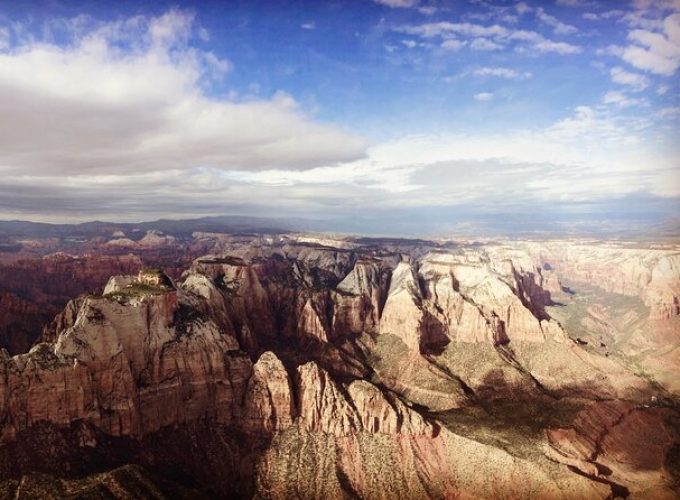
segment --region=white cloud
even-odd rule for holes
[[[408,26],[400,28],[399,31],[421,36],[427,38],[437,37],[452,33],[455,33],[466,36],[479,37],[493,37],[498,36],[502,37],[507,36],[509,30],[499,25],[484,26],[472,23],[454,23],[442,21],[442,22],[427,23],[415,26]]]
[[[396,31],[429,39],[440,37],[445,39],[455,34],[462,37],[469,37],[474,40],[469,45],[479,50],[485,48],[489,50],[503,47],[511,42],[520,42],[516,49],[521,52],[571,54],[579,53],[583,50],[579,46],[564,42],[556,42],[546,38],[534,31],[510,29],[497,24],[487,26],[473,23],[454,23],[443,21],[416,25],[404,26],[396,29]]]
[[[584,13],[582,16],[585,19],[593,21],[606,20],[614,18],[622,18],[626,14],[624,11],[615,9],[616,10],[611,10],[599,13],[589,12]]]
[[[519,37],[515,39],[524,39],[533,42],[527,46],[521,46],[516,49],[521,52],[556,53],[563,55],[582,53],[581,47],[564,42],[557,42],[546,39],[534,32],[520,32],[512,35]],[[530,34],[530,37],[524,38],[526,33]]]
[[[432,6],[424,6],[418,8],[418,11],[423,14],[426,15],[430,16],[435,14],[438,10],[436,7]]]
[[[470,44],[470,49],[478,51],[486,51],[499,50],[503,48],[503,45],[494,42],[488,39],[484,38],[475,38]]]
[[[387,6],[393,8],[409,8],[414,7],[419,4],[419,0],[372,0],[376,3]]]
[[[501,67],[480,67],[473,70],[472,73],[474,76],[485,77],[489,76],[517,80],[527,79],[532,77],[532,72],[520,72],[513,69]]]
[[[203,55],[204,62],[206,63],[208,69],[212,72],[214,76],[219,76],[225,74],[231,70],[231,64],[228,60],[221,58],[217,57],[214,53],[210,52],[205,52]]]
[[[415,48],[418,44],[416,41],[408,39],[401,41],[403,45],[407,47],[408,48]]]
[[[650,84],[649,79],[643,75],[626,71],[620,67],[615,67],[610,70],[612,81],[619,84],[628,86],[637,91],[641,91],[647,88]]]
[[[482,102],[489,101],[494,98],[494,94],[489,92],[481,92],[474,95],[474,99]]]
[[[566,24],[560,21],[555,17],[546,13],[542,7],[536,8],[536,16],[541,22],[550,26],[553,28],[553,33],[561,35],[572,34],[578,32],[578,29],[574,26]]]
[[[544,40],[535,44],[533,47],[535,50],[541,53],[549,53],[551,52],[561,54],[563,55],[580,53],[582,50],[580,47],[570,44],[562,42],[556,42],[548,40]]]
[[[198,30],[198,36],[202,41],[206,42],[210,40],[210,34],[208,30],[202,27],[201,26]]]
[[[646,102],[644,100],[631,98],[627,96],[621,91],[609,91],[604,94],[603,100],[603,104],[613,104],[622,107],[627,107],[637,105],[642,105]]]
[[[515,201],[536,199],[555,203],[561,201],[590,201],[644,191],[663,196],[680,196],[680,178],[668,175],[678,158],[672,155],[664,155],[655,147],[649,147],[635,133],[643,126],[624,122],[602,110],[580,105],[573,114],[542,129],[526,130],[512,130],[499,134],[438,134],[401,137],[375,146],[368,150],[368,158],[334,167],[295,172],[260,172],[248,174],[252,181],[281,185],[310,184],[319,186],[331,182],[346,183],[356,191],[356,186],[371,186],[374,190],[370,197],[372,206],[406,206],[450,204],[452,199],[462,203],[483,203],[496,196],[506,199],[513,197]],[[673,116],[674,110],[668,109],[667,116]]]
[[[656,115],[662,118],[673,117],[673,118],[680,117],[680,106],[676,106],[672,107],[666,107],[661,109],[656,112]]]
[[[533,9],[525,2],[520,2],[515,5],[516,12],[517,11],[520,15],[531,11]]]
[[[465,44],[465,43],[455,39],[447,39],[442,42],[440,46],[441,48],[446,50],[449,51],[457,51],[461,49]]]
[[[613,45],[609,45],[609,46],[596,49],[596,55],[609,55],[619,57],[623,56],[623,48],[619,46]]]
[[[516,49],[525,52],[532,52],[546,53],[553,52],[561,54],[573,54],[582,52],[581,47],[564,42],[557,42],[547,39],[538,33],[533,31],[525,30],[516,30],[509,34],[508,39],[530,43],[526,46],[521,46]]]
[[[312,30],[316,29],[316,25],[315,21],[308,21],[302,24],[301,23],[301,28],[307,30]]]
[[[573,7],[579,7],[589,3],[584,0],[556,0],[556,4],[561,5]]]
[[[580,161],[585,161],[588,154],[592,156],[603,162],[607,155],[611,155],[617,147],[623,150],[626,145],[638,144],[640,140],[635,134],[635,128],[645,128],[647,124],[633,126],[629,123],[622,123],[613,116],[588,106],[577,106],[574,111],[574,115],[560,120],[546,129],[544,133],[547,142],[555,142],[565,145],[577,146],[576,150],[568,158],[580,157]]]
[[[0,117],[0,171],[63,175],[68,173],[93,174],[153,171],[207,167],[222,169],[264,169],[279,165],[288,168],[305,168],[357,158],[364,154],[365,141],[331,126],[314,122],[303,113],[291,97],[280,93],[270,99],[239,102],[206,95],[202,90],[204,78],[217,78],[230,70],[230,62],[191,46],[191,39],[197,31],[192,16],[181,11],[172,10],[156,18],[137,17],[111,23],[89,22],[89,29],[76,33],[67,45],[59,46],[43,42],[23,44],[0,53],[0,100],[4,105]]]
[[[661,75],[670,76],[674,74],[680,66],[680,13],[667,16],[664,20],[660,31],[653,31],[642,29],[637,29],[630,32],[627,36],[632,43],[626,47],[618,48],[621,58],[636,68]]]

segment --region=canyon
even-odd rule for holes
[[[0,261],[0,491],[8,498],[58,497],[155,498],[678,498],[680,485],[680,245],[576,240],[401,240],[278,232],[169,234],[153,229],[133,235],[115,228],[66,246],[59,238],[23,238]]]

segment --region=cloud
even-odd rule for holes
[[[489,92],[481,92],[479,93],[478,93],[473,96],[475,100],[482,101],[489,101],[494,98],[494,94]]]
[[[610,74],[613,82],[631,87],[635,91],[641,91],[647,88],[650,84],[649,79],[643,75],[626,71],[620,67],[615,67],[610,69]]]
[[[501,67],[480,67],[472,70],[472,75],[482,77],[489,77],[487,76],[504,78],[514,80],[524,80],[532,77],[532,72],[520,72],[513,69]]]
[[[486,51],[499,50],[503,48],[503,45],[494,42],[485,38],[475,38],[470,44],[470,49],[478,51]]]
[[[388,7],[395,8],[410,8],[414,7],[419,4],[419,0],[373,0],[374,2]]]
[[[515,5],[516,12],[521,15],[534,12],[536,19],[540,22],[551,27],[556,35],[568,35],[577,33],[579,31],[577,27],[572,25],[567,24],[561,21],[556,17],[547,13],[544,8],[539,6],[535,8],[529,5],[525,2],[520,2]],[[578,1],[576,0],[562,0],[565,1]]]
[[[198,36],[202,41],[207,42],[210,40],[210,34],[208,30],[202,27],[200,27],[197,32]]]
[[[680,65],[680,12],[666,16],[659,31],[654,31],[643,29],[636,29],[629,32],[628,38],[632,43],[626,46],[617,48],[621,58],[636,68],[660,75],[670,76],[675,74]]]
[[[521,15],[529,12],[533,10],[532,9],[526,2],[520,2],[515,5],[515,7],[516,11]]]
[[[207,167],[124,174],[66,175],[54,176],[18,172],[4,177],[0,187],[0,216],[15,218],[71,217],[85,219],[146,219],[164,216],[194,216],[228,213],[286,217],[295,216],[328,218],[349,217],[355,222],[357,214],[393,213],[398,209],[412,214],[426,207],[455,205],[459,210],[497,210],[505,206],[551,209],[572,203],[595,203],[642,192],[658,197],[680,197],[680,180],[677,175],[678,154],[665,154],[656,147],[650,148],[636,136],[640,127],[598,108],[579,106],[569,115],[544,128],[512,129],[499,133],[430,134],[400,137],[368,147],[365,158],[306,170],[285,169],[228,171]]]
[[[582,16],[584,19],[593,21],[606,20],[614,18],[622,18],[626,13],[622,10],[615,9],[599,13],[589,12],[584,13]]]
[[[485,26],[472,23],[454,23],[443,21],[442,22],[426,23],[414,26],[407,26],[399,28],[398,31],[421,36],[427,38],[439,37],[447,34],[456,33],[466,36],[481,37],[496,37],[494,36],[504,37],[508,35],[508,30],[500,25]]]
[[[598,0],[555,0],[555,4],[561,6],[581,8],[585,7],[594,8],[602,7],[602,3]]]
[[[316,25],[315,21],[308,21],[302,24],[301,23],[301,28],[307,30],[312,30],[316,29]]]
[[[60,45],[42,41],[23,43],[0,52],[0,99],[4,103],[0,121],[0,173],[22,172],[34,174],[100,174],[196,168],[200,166],[220,169],[307,168],[359,158],[365,153],[366,141],[332,126],[318,123],[305,115],[292,97],[280,93],[268,99],[239,101],[207,95],[203,90],[206,80],[220,79],[231,70],[230,62],[193,46],[192,40],[197,31],[192,14],[172,9],[159,17],[135,17],[109,23],[99,23],[91,19],[81,19],[70,28],[70,40]]]
[[[627,96],[622,92],[618,91],[609,91],[604,94],[603,100],[604,104],[613,104],[622,107],[627,107],[637,105],[641,105],[645,103],[645,100],[631,98]]]
[[[579,7],[584,5],[588,3],[587,1],[583,0],[556,0],[555,4],[562,5],[572,7]]]
[[[512,42],[520,42],[516,47],[517,52],[536,53],[576,54],[582,51],[581,47],[565,42],[557,42],[546,38],[535,31],[510,29],[497,24],[489,25],[482,25],[468,22],[460,23],[453,23],[445,21],[440,22],[426,23],[418,25],[409,25],[396,28],[396,31],[422,37],[427,39],[438,38],[446,39],[454,35],[472,38],[470,47],[476,50],[493,50],[502,48]]]
[[[534,50],[541,53],[556,53],[564,55],[569,54],[574,54],[579,53],[583,50],[580,47],[570,44],[562,42],[555,42],[548,40],[543,40],[536,43],[533,47]]]
[[[442,42],[440,46],[441,48],[446,50],[449,51],[457,51],[461,49],[465,44],[465,43],[455,39],[447,39]]]
[[[423,14],[426,15],[430,16],[435,14],[438,10],[436,7],[432,6],[424,6],[418,8],[418,11]]]
[[[675,106],[671,107],[666,107],[659,110],[655,113],[658,117],[665,118],[669,117],[676,118],[680,117],[680,106]]]
[[[536,32],[523,30],[518,30],[509,35],[509,39],[530,42],[526,45],[517,47],[516,50],[520,52],[555,53],[564,55],[571,54],[576,54],[582,52],[581,47],[564,42],[556,42],[545,38]]]
[[[578,29],[574,26],[566,24],[560,21],[555,17],[546,13],[542,7],[536,8],[536,17],[543,23],[548,25],[552,27],[555,34],[564,35],[577,33]]]

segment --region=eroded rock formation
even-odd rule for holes
[[[396,249],[322,240],[297,240],[287,237],[276,241],[217,239],[224,252],[198,258],[175,282],[155,271],[114,273],[102,291],[72,299],[29,353],[0,356],[0,459],[36,436],[50,436],[52,453],[65,453],[66,470],[82,470],[89,453],[98,453],[100,463],[114,468],[126,457],[157,474],[169,465],[178,477],[200,478],[202,491],[216,496],[234,494],[264,498],[454,498],[604,498],[631,492],[643,496],[673,495],[675,469],[668,463],[679,443],[672,422],[679,417],[671,395],[627,365],[623,357],[607,356],[577,339],[551,313],[555,298],[565,293],[561,279],[590,279],[602,287],[641,297],[650,305],[650,321],[671,321],[677,315],[667,294],[676,294],[680,273],[672,255],[653,255],[615,284],[602,268],[579,263],[581,253],[560,255],[557,248],[529,243],[480,247]],[[467,435],[464,416],[502,404],[550,407],[552,418],[510,445],[499,426]],[[33,470],[26,464],[6,473],[10,482]],[[192,458],[182,461],[182,447],[206,460],[203,471]],[[606,311],[595,308],[592,313],[605,323]],[[634,451],[648,439],[651,451]],[[72,454],[62,451],[69,445],[81,450]]]

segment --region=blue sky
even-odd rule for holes
[[[350,220],[368,212],[431,222],[436,217],[438,232],[465,227],[482,213],[527,219],[527,213],[541,211],[568,220],[603,221],[622,211],[649,224],[674,215],[680,207],[680,154],[677,140],[680,117],[680,2],[571,0],[533,1],[359,0],[327,2],[0,2],[0,101],[4,103],[0,123],[0,217],[58,221],[98,219],[125,220],[232,213]]]

